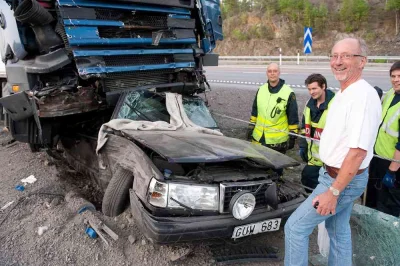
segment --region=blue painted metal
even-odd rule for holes
[[[195,67],[195,63],[193,62],[182,62],[180,63],[174,63],[154,65],[127,66],[109,67],[102,66],[83,68],[79,68],[78,66],[78,71],[80,75],[100,74],[105,73],[116,73],[136,71],[156,70],[163,69],[168,69],[187,68],[191,68]]]
[[[145,11],[151,12],[170,13],[190,15],[190,10],[188,9],[172,7],[170,8],[153,6],[145,5],[130,4],[116,3],[95,1],[85,0],[58,0],[59,6],[74,7],[87,7],[108,8],[128,10]]]
[[[67,26],[66,28],[65,26],[65,31],[70,43],[71,43],[72,40],[77,39],[97,39],[101,38],[99,36],[97,27],[88,27],[84,26],[80,27],[75,27]]]
[[[138,49],[134,50],[77,50],[73,51],[74,58],[75,57],[100,56],[108,56],[129,55],[146,55],[167,54],[193,54],[193,50],[191,49],[146,49],[148,50],[142,49]]]
[[[70,46],[79,46],[102,45],[152,45],[152,38],[136,38],[138,39],[130,38],[111,39],[105,38],[82,39],[74,38],[69,40]],[[171,44],[192,44],[196,43],[196,38],[187,38],[185,39],[161,39],[158,45]]]
[[[183,15],[169,14],[168,16],[172,18],[181,19],[190,19],[190,16]]]
[[[220,25],[219,20],[221,19],[220,0],[200,0],[202,7],[201,11],[203,22],[203,27],[208,36],[209,42],[203,41],[201,42],[204,44],[208,43],[208,46],[201,47],[206,53],[210,52],[215,48],[217,40],[223,40],[222,25]]]
[[[118,21],[98,20],[94,20],[74,19],[64,19],[64,21],[63,21],[65,26],[108,26],[113,27],[111,26],[118,27],[123,27],[125,23]]]

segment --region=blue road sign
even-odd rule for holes
[[[305,27],[304,30],[304,41],[303,45],[304,49],[304,54],[308,54],[312,53],[312,28],[310,27]]]

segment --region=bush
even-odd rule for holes
[[[251,39],[249,37],[249,36],[238,29],[234,29],[232,32],[232,37],[237,40],[243,41]]]
[[[265,39],[272,39],[276,36],[275,35],[273,31],[269,26],[265,25],[260,25],[262,26],[258,27],[257,32],[260,37],[260,38]]]
[[[387,63],[387,60],[385,59],[375,59],[371,61],[374,63]]]

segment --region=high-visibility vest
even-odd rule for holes
[[[400,106],[400,102],[399,102],[393,106],[389,107],[395,96],[395,92],[392,87],[386,95],[383,101],[382,112],[382,123],[379,129],[377,139],[375,145],[375,153],[383,157],[389,158],[393,158],[395,151],[395,147],[398,141],[399,131]]]
[[[332,101],[330,101],[326,110],[325,109],[317,123],[311,121],[311,112],[310,108],[306,106],[304,113],[303,111],[305,122],[305,137],[316,139],[315,140],[307,139],[308,153],[308,165],[322,166],[323,164],[320,158],[319,151],[319,141],[323,130],[325,126],[327,114]],[[311,136],[312,131],[315,133]]]
[[[253,137],[256,141],[260,140],[264,133],[265,144],[277,144],[286,142],[289,138],[288,134],[289,130],[288,120],[286,112],[289,97],[293,90],[288,86],[286,84],[282,86],[278,93],[269,93],[268,84],[263,84],[260,88],[257,95],[257,105],[258,113],[255,127],[253,131]]]

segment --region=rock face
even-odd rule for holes
[[[306,24],[303,11],[297,11],[290,14],[265,6],[263,7],[247,8],[252,11],[244,11],[225,14],[223,25],[224,41],[218,43],[216,51],[219,55],[244,56],[279,56],[278,47],[282,48],[283,55],[296,55],[298,50],[302,53],[304,28]],[[328,11],[327,15],[311,21],[310,25],[313,29],[313,55],[326,55],[335,40],[347,34],[365,39],[370,49],[370,55],[397,55],[400,48],[400,32],[396,36],[395,27],[395,12],[391,10],[385,10],[385,1],[373,0],[365,0],[368,6],[369,11],[365,21],[360,23],[350,23],[351,27],[347,26],[340,16],[340,12],[343,1],[326,0],[325,3]],[[308,0],[315,8],[319,8],[321,0]]]

